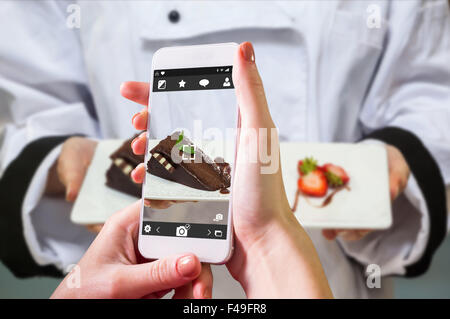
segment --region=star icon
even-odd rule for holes
[[[179,88],[185,88],[185,86],[186,82],[184,80],[180,80],[182,81],[178,82],[179,86]]]

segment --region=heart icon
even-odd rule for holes
[[[164,75],[165,73],[165,71],[161,71],[161,75]]]

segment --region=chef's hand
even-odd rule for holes
[[[211,291],[212,283],[212,277],[210,271],[204,271],[201,264],[196,256],[189,253],[168,257],[155,261],[149,262],[143,259],[137,252],[137,243],[140,215],[140,200],[132,205],[116,213],[108,219],[101,231],[82,258],[75,269],[63,280],[53,294],[51,298],[159,298],[170,292],[173,288],[177,288],[174,298],[181,297],[203,297],[203,292],[199,288],[207,287]],[[77,277],[80,281],[77,288]]]
[[[406,188],[410,173],[410,168],[402,154],[397,148],[391,145],[386,145],[388,161],[389,173],[390,193],[391,201],[394,201],[404,190]],[[354,230],[344,229],[326,229],[322,231],[325,238],[332,240],[339,236],[346,240],[351,241],[359,240],[371,232],[371,230],[365,229]]]
[[[242,129],[239,142],[238,157],[233,188],[233,220],[235,235],[235,248],[234,253],[227,266],[233,277],[241,283],[248,297],[332,297],[331,293],[316,252],[310,240],[292,213],[286,197],[279,167],[270,174],[261,174],[262,162],[249,163],[246,157],[255,144],[259,142],[258,149],[267,142],[270,146],[271,129],[275,129],[268,108],[262,83],[254,61],[253,46],[249,43],[243,43],[238,50],[233,68],[233,78],[240,107]],[[133,82],[125,82],[121,88],[122,95],[138,103],[146,105],[149,91],[148,84]],[[144,109],[134,116],[132,122],[137,130],[146,129],[148,112]],[[145,133],[134,141],[132,148],[139,155],[145,151]],[[269,141],[260,138],[255,142],[249,129],[260,129],[267,129]],[[145,166],[141,165],[134,170],[133,175],[137,181],[142,180],[145,173]],[[274,151],[279,148],[277,134],[273,142]]]
[[[94,154],[98,142],[82,137],[71,137],[64,142],[59,156],[49,171],[45,193],[47,195],[54,196],[65,195],[66,200],[70,202],[74,202],[80,190],[80,189],[86,173]]]
[[[69,202],[74,202],[78,195],[82,184],[98,143],[95,141],[82,137],[71,137],[64,142],[58,158],[52,166],[49,171],[46,184],[45,195],[54,196],[65,196],[65,199]],[[102,225],[87,225],[88,230],[96,233],[100,231]]]

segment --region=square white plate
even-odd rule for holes
[[[328,206],[321,208],[313,207],[324,199],[306,199],[300,195],[297,209],[295,213],[302,225],[306,227],[329,228],[341,228],[380,229],[389,227],[392,223],[387,160],[385,148],[381,145],[376,144],[304,143],[281,143],[280,149],[283,178],[288,199],[292,207],[295,200],[298,176],[297,165],[298,161],[306,157],[311,156],[317,159],[320,165],[330,162],[343,167],[350,176],[349,191],[344,189],[336,194]],[[114,190],[106,186],[106,172],[111,163],[109,156],[122,144],[124,140],[106,140],[99,143],[78,197],[73,208],[71,218],[73,222],[83,224],[103,223],[111,214],[137,200],[135,197]],[[150,198],[190,200],[227,201],[229,195],[212,192],[200,191],[147,174],[147,182],[159,184],[151,192],[147,191],[146,197]],[[208,145],[202,145],[202,149],[213,158],[214,152],[210,155]],[[157,141],[150,141],[149,150],[155,145]],[[169,192],[164,188],[170,186]],[[229,161],[226,155],[224,160]]]
[[[300,196],[297,209],[295,213],[301,224],[308,227],[331,228],[383,229],[391,226],[391,205],[390,200],[387,155],[384,145],[373,144],[318,143],[282,143],[280,147],[283,177],[285,188],[291,208],[295,200],[299,174],[297,169],[298,161],[311,156],[317,160],[319,165],[330,163],[343,167],[351,178],[348,184],[350,190],[343,189],[335,195],[329,205],[319,208],[312,206],[323,202],[324,198],[317,199]]]
[[[138,200],[137,198],[113,189],[106,186],[106,173],[112,162],[109,156],[123,144],[125,140],[103,140],[98,143],[95,153],[84,180],[78,196],[74,204],[71,214],[71,219],[74,223],[83,224],[91,224],[104,223],[108,217],[117,211],[129,205]]]

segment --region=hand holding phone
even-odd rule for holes
[[[234,278],[240,282],[249,297],[328,297],[332,296],[316,252],[309,238],[291,212],[285,194],[281,176],[281,167],[273,171],[264,171],[264,164],[259,160],[250,163],[246,160],[254,145],[248,129],[265,129],[272,132],[274,127],[267,105],[261,80],[254,63],[254,55],[252,45],[244,42],[236,53],[233,74],[233,81],[236,86],[236,92],[240,109],[242,131],[240,135],[237,155],[233,202],[234,212],[233,219],[236,238],[236,245],[233,257],[227,262],[227,266]],[[257,135],[258,150],[270,146],[272,152],[278,156],[278,137],[269,133],[266,138]],[[148,88],[136,94],[135,90],[140,84],[129,83],[125,85],[122,94],[131,100],[138,101],[138,96],[145,96]],[[133,118],[133,123],[136,129],[145,129],[147,112],[144,110]],[[135,152],[140,152],[147,141],[144,134],[134,142],[132,147]],[[140,165],[133,173],[136,182],[142,182],[146,166]]]

